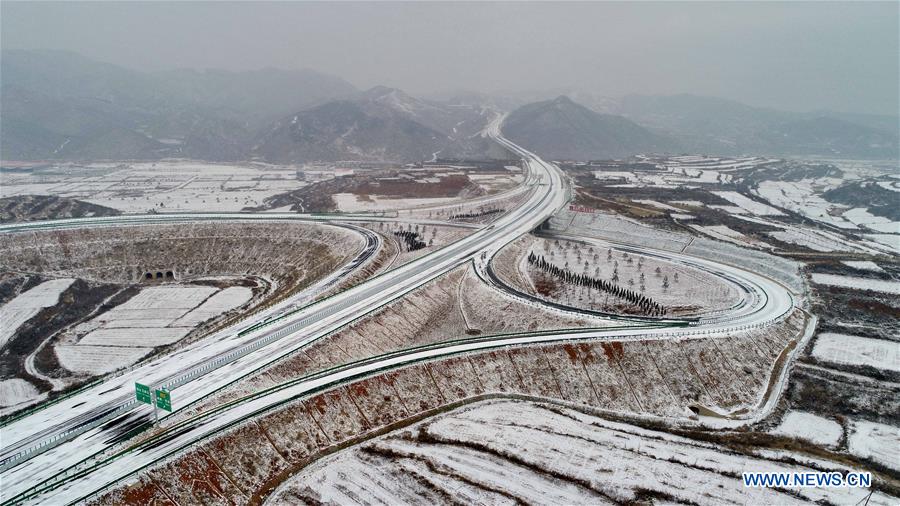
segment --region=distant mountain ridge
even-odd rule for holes
[[[262,135],[252,150],[253,154],[263,159],[279,163],[319,160],[420,160],[428,158],[443,145],[444,135],[393,111],[388,110],[378,113],[367,111],[365,105],[351,100],[334,101],[299,112],[274,124],[270,130]]]
[[[543,156],[556,159],[577,159],[620,158],[642,153],[654,152],[658,153],[675,151],[679,144],[672,138],[655,133],[622,116],[609,114],[601,114],[576,103],[566,96],[561,96],[554,99],[525,105],[510,113],[503,125],[504,134],[515,142],[526,146]]]
[[[511,114],[504,127],[506,133],[525,142],[544,143],[544,153],[560,157],[582,158],[621,157],[629,154],[678,152],[723,155],[819,156],[853,158],[896,159],[900,154],[900,120],[897,116],[827,112],[796,113],[749,106],[732,100],[691,95],[648,96],[632,95],[617,99],[576,91],[571,94],[583,103],[566,96],[560,97],[601,114],[586,123],[584,111],[569,116],[557,114],[554,119],[532,114],[538,110],[546,112],[554,100],[546,100],[522,106]],[[604,116],[608,125],[616,124],[623,130],[617,134],[602,125]],[[528,132],[523,120],[526,112],[536,131]],[[641,127],[654,136],[635,130],[635,126]]]
[[[482,110],[472,107],[459,107],[415,98],[398,89],[376,86],[357,95],[353,98],[329,102],[288,116],[276,122],[258,138],[251,154],[266,160],[284,163],[317,160],[383,160],[405,162],[428,160],[439,157],[484,157],[507,158],[508,154],[492,142],[472,136],[482,129],[489,119]]]
[[[380,86],[361,92],[342,79],[308,70],[263,69],[258,71],[180,70],[156,73],[143,73],[91,60],[67,51],[10,51],[2,52],[2,85],[0,91],[3,111],[2,132],[2,160],[65,160],[191,158],[211,160],[241,160],[253,158],[285,163],[324,160],[422,161],[437,157],[509,157],[508,153],[490,140],[475,136],[491,118],[490,111],[482,107],[417,99],[397,89]]]
[[[341,79],[309,71],[284,71],[272,69],[250,72],[200,71],[175,71],[151,74],[91,60],[71,52],[57,51],[4,50],[0,56],[0,102],[3,112],[2,131],[4,160],[59,159],[155,159],[167,157],[183,157],[213,160],[232,160],[245,158],[249,144],[259,127],[282,114],[282,106],[303,107],[357,92],[356,88]]]
[[[503,126],[508,137],[552,158],[617,158],[639,153],[700,153],[719,155],[825,156],[830,157],[897,159],[900,155],[900,119],[896,116],[831,112],[796,113],[749,106],[731,100],[691,95],[650,96],[632,95],[618,100],[576,90],[555,99],[523,104],[522,95],[494,96],[465,90],[427,101],[381,85],[362,92],[340,78],[306,70],[263,69],[254,71],[184,70],[150,73],[135,71],[63,51],[3,50],[0,54],[0,157],[4,160],[68,160],[192,158],[216,161],[256,159],[284,163],[318,160],[356,159],[411,162],[432,159],[507,158],[509,153],[479,133],[498,111],[514,109]]]
[[[728,99],[683,94],[663,96],[631,95],[618,100],[602,100],[589,105],[600,111],[622,115],[641,125],[677,138],[686,151],[725,155],[754,154],[789,156],[807,155],[873,158],[897,158],[900,153],[900,119],[896,116],[817,111],[808,113],[797,113],[750,106]]]
[[[197,70],[193,69],[182,69],[154,74],[167,88],[177,94],[205,107],[226,109],[242,115],[255,127],[283,116],[285,111],[300,110],[338,98],[352,96],[358,93],[356,87],[340,78],[305,69],[297,70],[288,70],[273,68],[266,68],[261,70],[234,72],[212,69]]]

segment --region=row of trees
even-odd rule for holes
[[[567,283],[598,290],[623,299],[639,308],[645,313],[651,315],[661,315],[666,312],[666,308],[645,295],[636,292],[619,286],[612,282],[573,272],[567,269],[561,268],[549,262],[542,256],[539,257],[532,251],[527,258],[529,264]]]
[[[394,235],[399,238],[405,243],[407,251],[410,252],[424,248],[427,246],[425,242],[421,240],[419,234],[416,232],[400,230],[402,231],[395,231]]]
[[[450,221],[457,220],[471,219],[501,213],[505,210],[503,209],[491,209],[487,210],[481,210],[477,212],[471,212],[451,215],[449,218]]]

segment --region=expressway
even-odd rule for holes
[[[735,331],[767,325],[785,316],[792,307],[790,297],[756,298],[752,311],[744,312],[732,319],[724,320],[698,328],[683,329],[669,327],[663,324],[599,329],[574,329],[525,334],[487,336],[433,344],[374,357],[331,370],[290,381],[279,386],[247,397],[236,403],[218,408],[170,426],[150,440],[89,465],[83,470],[84,476],[74,475],[69,479],[49,485],[50,490],[36,498],[39,503],[49,504],[87,497],[96,492],[99,483],[116,482],[138,470],[179,452],[194,443],[295,399],[304,397],[338,385],[389,369],[424,361],[499,347],[581,339],[652,340],[719,337],[726,338]],[[779,291],[777,284],[748,272],[739,273],[742,286],[755,285],[758,289]],[[690,263],[703,261],[695,258]]]
[[[133,405],[133,382],[138,380],[153,385],[178,385],[172,394],[178,408],[210,395],[223,385],[256,370],[403,295],[466,261],[492,257],[502,246],[522,234],[531,231],[566,202],[565,187],[558,169],[500,136],[498,123],[490,135],[527,162],[532,190],[525,202],[487,227],[447,247],[334,296],[291,313],[273,323],[242,334],[231,334],[164,357],[56,404],[3,428],[4,448],[9,448],[8,435],[20,442],[49,427],[52,434],[63,434],[86,424],[85,413],[110,414],[108,422],[74,434],[70,440],[22,462],[1,474],[3,502],[23,499],[53,505],[81,499],[208,436],[292,399],[387,368],[494,347],[577,339],[656,339],[706,337],[767,325],[788,315],[795,305],[790,293],[776,281],[742,269],[694,258],[678,260],[700,263],[741,284],[751,294],[738,309],[706,320],[691,328],[678,329],[659,324],[613,328],[568,330],[555,332],[473,338],[388,354],[301,379],[165,429],[151,445],[119,453],[111,452],[127,429],[143,423],[149,417],[150,407]],[[76,465],[103,451],[105,456],[83,464],[75,473]],[[671,259],[671,252],[654,253]],[[250,347],[244,354],[235,352]]]
[[[4,500],[69,468],[85,456],[103,450],[128,428],[138,425],[151,408],[134,401],[134,382],[141,382],[154,388],[165,387],[172,390],[175,407],[187,405],[212,393],[224,385],[292,352],[401,296],[483,252],[533,229],[566,203],[562,179],[558,170],[535,157],[527,160],[529,172],[527,184],[534,187],[524,202],[483,229],[431,254],[283,317],[270,324],[241,334],[236,326],[165,357],[159,358],[47,407],[2,428],[3,462],[7,468],[0,477],[3,481],[2,496]],[[154,215],[152,221],[169,219]]]
[[[242,371],[251,371],[271,361],[273,352],[264,346],[289,334],[292,341],[279,343],[278,357],[291,352],[358,316],[356,302],[368,297],[372,308],[371,302],[389,301],[465,260],[478,246],[451,245],[452,251],[441,250],[440,255],[430,255],[414,265],[407,266],[362,287],[368,290],[350,290],[309,307],[303,307],[313,296],[326,290],[360,266],[380,247],[379,236],[364,228],[342,224],[366,237],[366,246],[354,259],[304,291],[245,321],[137,369],[107,380],[103,384],[8,425],[0,429],[0,472],[18,463],[22,457],[33,458],[40,443],[83,428],[89,424],[97,425],[138,406],[133,399],[133,382],[139,381],[152,386],[164,386],[173,389],[190,380],[192,385],[178,390],[179,406],[201,398],[227,378],[233,378]],[[54,230],[77,227],[150,225],[205,221],[264,221],[311,220],[310,216],[294,214],[262,213],[251,215],[232,213],[118,216],[6,225],[0,228],[5,233]],[[394,221],[389,219],[360,216],[353,218],[336,215],[327,217],[314,217],[313,221]],[[385,288],[394,278],[406,279],[393,290]],[[324,323],[334,323],[321,332],[314,332]],[[467,228],[479,228],[474,225],[450,224]],[[242,354],[258,350],[256,354],[246,358]],[[420,276],[409,276],[418,267]],[[301,334],[295,331],[302,326],[307,331]],[[242,360],[223,361],[223,356]],[[458,259],[446,253],[464,255]],[[248,328],[260,329],[249,333]]]
[[[351,230],[361,235],[365,241],[363,248],[351,259],[320,280],[282,301],[256,314],[254,318],[265,321],[295,310],[311,300],[317,295],[336,285],[340,281],[346,278],[376,254],[381,246],[381,239],[379,235],[365,228],[347,224],[338,224],[339,227]],[[0,429],[3,438],[0,442],[0,461],[4,466],[3,470],[13,464],[12,457],[33,445],[45,439],[59,434],[59,428],[49,425],[42,427],[33,423],[37,420],[41,423],[46,423],[39,416],[28,416],[29,424],[24,426],[31,432],[21,432],[22,423],[12,422]],[[184,349],[194,353],[200,347],[206,347],[229,340],[234,333],[234,328],[229,328],[206,337],[200,342]],[[91,225],[86,225],[78,220],[59,220],[63,222],[35,223],[31,229],[45,230],[81,226],[96,226],[96,221],[88,220]],[[73,418],[71,425],[94,418],[95,413],[86,412]],[[134,224],[130,217],[127,222]],[[95,418],[94,423],[100,421]]]

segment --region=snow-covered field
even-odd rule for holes
[[[834,235],[821,231],[796,227],[784,227],[785,230],[769,232],[768,235],[780,241],[805,247],[815,251],[826,252],[844,251],[851,252],[859,251],[856,247]]]
[[[124,303],[72,329],[72,334],[54,348],[62,366],[75,373],[102,374],[129,365],[146,355],[156,347],[172,344],[183,338],[202,322],[224,313],[249,301],[252,296],[252,290],[245,287],[231,287],[221,290],[212,286],[180,285],[149,286]]]
[[[841,287],[862,290],[871,290],[896,295],[900,295],[900,282],[871,279],[856,277],[818,273],[812,273],[812,281],[817,284]]]
[[[500,400],[483,402],[451,411],[322,459],[287,480],[273,492],[268,503],[277,505],[310,502],[393,504],[412,502],[440,502],[449,495],[470,504],[605,504],[634,502],[647,495],[661,494],[666,503],[724,504],[801,504],[816,501],[849,505],[865,499],[870,490],[849,488],[810,488],[782,490],[744,487],[740,475],[744,471],[801,472],[810,468],[735,453],[714,445],[607,420],[562,407],[519,401]],[[869,504],[896,504],[897,499],[877,492],[869,499]]]
[[[599,180],[612,181],[624,181],[624,184],[611,186],[615,187],[644,187],[667,188],[700,187],[700,185],[715,185],[728,184],[733,181],[733,176],[730,172],[736,169],[749,168],[773,161],[760,158],[711,158],[700,156],[691,156],[684,159],[677,157],[640,157],[646,162],[655,163],[656,170],[623,171],[619,170],[598,170],[593,172],[595,178]]]
[[[679,208],[663,203],[649,199],[635,199],[634,202],[651,206],[663,210],[677,212],[681,212],[685,210]]]
[[[208,163],[191,161],[162,161],[142,163],[100,163],[83,166],[64,164],[28,172],[4,174],[3,197],[31,194],[46,194],[79,199],[132,213],[142,213],[152,209],[168,212],[185,211],[214,212],[235,212],[245,207],[260,205],[266,197],[300,188],[308,183],[298,178],[298,168],[256,164],[241,165]]]
[[[460,200],[454,197],[444,198],[387,198],[374,195],[370,195],[362,196],[351,193],[339,193],[331,195],[340,212],[364,212],[405,209],[429,205],[436,205],[445,204]]]
[[[737,192],[731,191],[716,191],[712,193],[730,202],[754,215],[761,216],[779,216],[785,214],[778,210],[765,204],[753,200]]]
[[[769,159],[758,157],[742,157],[734,158],[714,157],[703,155],[682,155],[660,158],[649,158],[661,166],[688,171],[713,170],[711,169],[726,171],[730,170],[752,168],[760,165],[777,161],[776,159]]]
[[[67,278],[46,281],[20,294],[6,304],[0,307],[0,349],[4,346],[22,324],[37,314],[41,309],[58,304],[60,294],[76,280]]]
[[[253,293],[251,289],[246,287],[229,287],[215,294],[204,302],[199,306],[173,322],[174,326],[178,327],[182,326],[193,327],[205,321],[246,303],[251,300]]]
[[[796,212],[815,220],[845,229],[857,229],[856,225],[839,215],[838,211],[845,210],[846,206],[836,205],[825,200],[818,194],[840,185],[843,180],[835,178],[821,178],[817,179],[806,179],[799,181],[765,181],[759,184],[757,193],[773,205]]]
[[[849,450],[851,454],[864,458],[869,458],[894,470],[900,471],[900,428],[883,424],[865,421],[856,421],[851,423],[851,429],[848,441]]]
[[[40,394],[36,387],[26,380],[19,378],[8,379],[0,380],[0,407],[6,408],[33,401],[38,398]]]
[[[470,180],[482,188],[485,192],[490,194],[500,192],[511,188],[523,182],[524,176],[519,168],[515,168],[520,172],[507,174],[500,173],[490,174],[477,174],[473,173],[467,174]],[[437,178],[434,182],[441,182]]]
[[[747,236],[724,225],[709,226],[689,225],[692,228],[702,233],[722,241],[728,242],[742,246],[755,245],[765,248],[771,248],[771,246],[763,242]]]
[[[756,217],[741,215],[734,215],[739,219],[764,226],[780,228],[781,230],[766,232],[772,237],[780,241],[805,247],[815,251],[828,252],[851,252],[873,254],[880,254],[885,252],[886,248],[876,242],[868,241],[852,241],[835,232],[809,227],[797,226]],[[900,236],[891,236],[899,239]]]
[[[151,319],[147,327],[129,327],[103,328],[91,331],[81,339],[78,345],[112,346],[144,346],[153,347],[166,345],[176,342],[186,335],[191,329],[184,327],[153,327],[154,323]],[[139,321],[132,320],[133,324],[139,324]]]
[[[797,411],[789,411],[778,426],[771,433],[802,439],[824,446],[833,446],[837,444],[843,434],[843,430],[840,424],[832,420],[809,413]]]
[[[861,270],[876,272],[884,272],[884,270],[874,262],[870,261],[842,261],[843,264],[854,269]]]
[[[134,363],[152,351],[153,347],[110,346],[76,344],[78,345],[59,345],[54,348],[57,357],[61,365],[66,369],[73,372],[94,375],[104,374]]]
[[[817,336],[812,352],[812,356],[820,360],[839,364],[860,365],[865,365],[888,371],[900,372],[900,345],[894,342],[858,336],[832,333],[822,333]]]
[[[843,217],[858,226],[868,228],[876,232],[897,234],[900,233],[900,222],[892,221],[887,218],[873,215],[865,208],[855,208],[844,212]]]
[[[860,165],[832,162],[846,172],[842,178],[826,177],[796,181],[763,181],[754,192],[774,205],[793,211],[809,218],[831,226],[852,231],[873,232],[864,236],[867,240],[890,246],[896,252],[900,252],[900,235],[900,223],[887,218],[871,214],[867,208],[862,207],[856,208],[827,201],[821,195],[828,190],[836,188],[847,181],[882,173],[866,163]],[[801,242],[796,242],[821,251],[845,250],[842,248],[826,249]],[[778,238],[791,243],[791,239]],[[885,185],[889,189],[893,187]]]
[[[900,235],[896,234],[864,234],[864,238],[886,246],[895,254],[900,254]]]
[[[569,233],[610,239],[619,242],[642,246],[646,246],[664,249],[672,251],[680,251],[691,242],[691,235],[661,230],[648,227],[635,220],[628,219],[617,215],[604,213],[594,213],[590,214],[565,211],[554,216],[550,222],[555,229]]]

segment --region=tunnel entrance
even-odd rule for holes
[[[162,271],[145,271],[142,275],[141,279],[148,282],[159,281],[175,281],[175,274],[174,270],[168,270]]]

